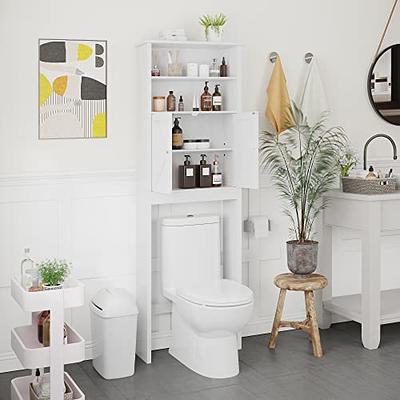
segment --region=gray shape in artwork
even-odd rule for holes
[[[95,54],[98,55],[102,55],[104,52],[104,46],[103,46],[100,44],[96,43],[95,48]]]
[[[44,62],[55,63],[62,63],[66,62],[66,46],[65,42],[48,42],[40,45],[39,56],[40,61]]]
[[[102,100],[106,99],[106,85],[92,78],[87,77],[83,76],[81,86],[81,96],[82,100]]]
[[[104,66],[104,61],[102,57],[100,57],[96,56],[95,59],[95,64],[96,68],[100,68]]]

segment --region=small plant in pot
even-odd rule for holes
[[[313,273],[317,267],[318,251],[318,242],[312,240],[314,225],[319,214],[327,205],[322,196],[336,185],[338,174],[338,166],[337,162],[346,147],[347,138],[342,128],[338,127],[330,128],[325,127],[327,116],[323,115],[318,123],[310,128],[300,109],[293,103],[294,126],[279,135],[265,131],[261,133],[260,146],[261,166],[271,174],[274,185],[278,191],[283,202],[285,214],[289,217],[291,224],[291,229],[294,239],[287,242],[287,260],[289,270],[295,274],[306,275]]]
[[[221,41],[223,34],[223,28],[227,21],[227,17],[221,13],[214,16],[207,15],[203,15],[199,20],[200,23],[203,27],[205,31],[205,36],[207,41]]]
[[[44,290],[48,290],[61,289],[65,280],[70,273],[71,269],[71,264],[64,260],[52,259],[54,260],[50,260],[42,261],[38,266],[38,270],[40,275]]]

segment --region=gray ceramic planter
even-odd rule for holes
[[[300,243],[297,241],[287,241],[287,261],[289,270],[293,273],[299,275],[307,275],[311,274],[315,271],[317,267],[318,253],[318,242],[314,241],[308,241],[304,243]]]

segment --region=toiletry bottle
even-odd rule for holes
[[[174,125],[172,129],[172,148],[175,149],[181,149],[183,146],[183,132],[179,124],[180,117],[176,117],[174,121]]]
[[[212,110],[215,111],[222,111],[222,96],[219,90],[219,84],[216,84],[215,86],[215,90],[212,97]]]
[[[366,179],[372,180],[373,179],[377,179],[377,176],[374,172],[374,170],[373,166],[370,166],[369,169],[369,171],[366,177]]]
[[[183,189],[191,188],[195,188],[196,186],[196,175],[194,166],[192,165],[191,164],[190,160],[191,156],[189,155],[184,155],[185,159],[184,164],[179,166],[179,187]]]
[[[184,111],[184,104],[183,97],[182,94],[179,98],[178,107],[178,111]]]
[[[151,75],[154,76],[160,76],[160,70],[157,65],[154,65],[151,71]]]
[[[209,72],[209,76],[212,77],[219,77],[220,75],[220,70],[218,66],[215,58],[214,58],[210,66]]]
[[[50,338],[51,320],[51,316],[50,311],[43,323],[43,341],[42,343],[44,347],[46,347],[50,346]],[[63,344],[67,344],[68,343],[67,330],[65,325],[64,323],[63,330]]]
[[[227,77],[228,75],[228,65],[226,63],[225,57],[223,57],[222,60],[222,62],[220,66],[220,76],[223,77]]]
[[[41,376],[40,369],[37,368],[35,372],[35,377],[32,383],[32,388],[36,395],[39,397],[38,394],[39,394],[40,386],[42,382],[42,378]]]
[[[203,94],[201,95],[200,104],[201,111],[212,111],[212,96],[209,91],[208,84],[208,80],[207,82],[206,80]]]
[[[198,112],[199,110],[198,100],[196,94],[196,92],[193,96],[193,100],[192,111],[194,112]]]
[[[34,262],[30,257],[30,249],[25,247],[24,252],[24,258],[21,263],[20,269],[21,279],[21,284],[25,289],[26,290],[30,290],[33,286],[33,279],[32,274],[35,270],[35,267]]]
[[[215,155],[212,167],[212,186],[217,187],[223,186],[222,185],[223,180],[219,160],[219,156],[217,155]]]
[[[169,91],[169,94],[167,98],[167,111],[171,112],[176,111],[176,98],[173,93],[173,91]]]
[[[206,156],[206,154],[201,154],[201,158],[199,168],[199,173],[198,182],[199,182],[198,186],[201,187],[211,187],[212,185],[211,165],[207,163]]]
[[[49,315],[50,315],[50,311],[49,310],[45,310],[47,311],[44,311],[39,314],[37,323],[38,327],[38,341],[43,344],[43,328],[44,322]]]

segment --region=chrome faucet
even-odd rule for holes
[[[375,139],[380,137],[388,139],[391,143],[393,148],[393,160],[397,160],[397,149],[396,145],[394,141],[389,135],[385,134],[377,134],[369,138],[365,144],[364,149],[364,162],[363,166],[364,170],[367,170],[367,149],[369,144]]]

